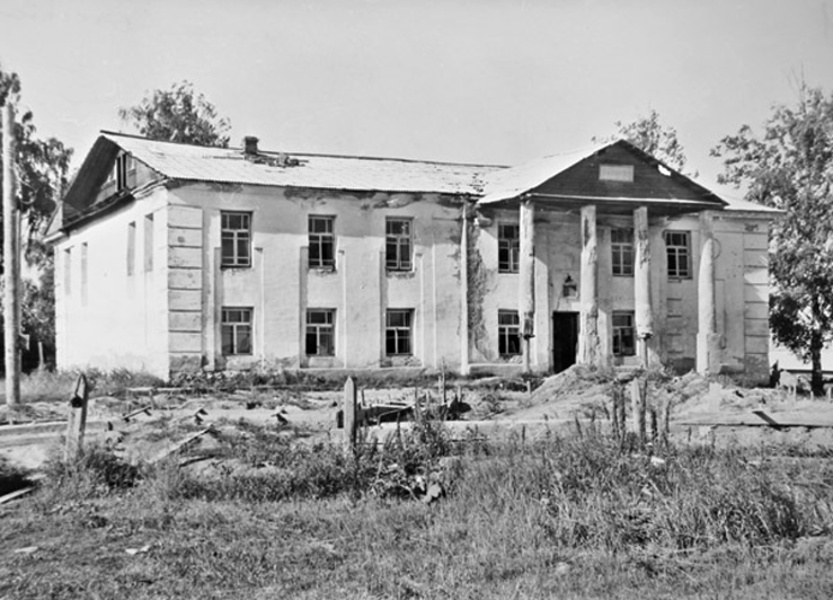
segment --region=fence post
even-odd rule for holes
[[[632,421],[634,433],[636,433],[640,444],[644,445],[646,441],[646,406],[645,397],[640,380],[638,378],[631,380]]]
[[[344,446],[353,450],[356,442],[357,416],[357,396],[355,383],[351,377],[348,377],[345,383],[344,389],[343,406]]]
[[[83,439],[86,423],[89,389],[86,377],[83,373],[78,377],[74,393],[69,403],[70,407],[70,411],[66,436],[65,457],[65,461],[69,462],[77,459],[82,449]]]

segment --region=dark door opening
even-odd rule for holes
[[[577,350],[579,327],[579,312],[553,312],[553,369],[554,373],[558,373],[575,364],[577,355]]]

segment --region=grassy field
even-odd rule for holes
[[[253,428],[219,436],[210,453],[215,467],[200,469],[173,464],[130,466],[107,450],[92,447],[77,465],[49,464],[45,483],[35,495],[0,509],[0,598],[527,598],[833,598],[833,468],[827,456],[809,456],[794,447],[744,448],[681,447],[664,449],[653,455],[593,432],[529,443],[451,443],[441,427],[428,424],[379,449],[363,449],[353,456],[332,445],[301,443],[303,431]],[[438,484],[445,494],[431,504],[422,501],[429,485]],[[7,466],[0,469],[0,479],[22,476]]]

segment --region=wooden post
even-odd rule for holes
[[[347,377],[344,388],[343,404],[344,446],[352,450],[355,448],[356,441],[357,421],[357,393],[355,383],[351,377]]]
[[[712,213],[704,210],[700,215],[701,248],[698,278],[698,323],[696,369],[698,373],[705,374],[709,373],[716,374],[719,370],[719,338],[717,334],[716,323],[714,240],[712,224]]]
[[[594,205],[582,206],[581,213],[581,239],[582,247],[581,251],[580,298],[580,317],[578,362],[582,364],[595,365],[600,364],[600,342],[598,332],[598,295],[597,284],[598,262],[596,216],[596,209]]]
[[[534,286],[534,203],[529,199],[524,199],[520,205],[519,226],[520,232],[519,263],[519,309],[523,342],[522,347],[523,373],[531,372],[531,339],[534,335],[534,319],[535,315]]]
[[[89,390],[86,376],[82,373],[77,380],[75,390],[70,402],[70,412],[66,436],[65,457],[65,462],[71,462],[76,460],[81,452],[86,423]]]
[[[632,379],[631,384],[632,418],[632,426],[634,431],[637,435],[640,444],[644,445],[646,438],[646,401],[642,386],[642,382],[638,379]]]
[[[651,289],[650,285],[651,271],[651,256],[649,240],[648,207],[640,207],[634,211],[634,238],[635,246],[634,279],[635,320],[637,339],[639,349],[638,353],[641,358],[644,368],[648,368],[649,362],[648,342],[653,335],[653,312],[651,302]]]
[[[5,104],[2,108],[2,124],[3,198],[2,202],[3,214],[3,232],[4,236],[3,255],[5,295],[4,306],[5,374],[6,378],[5,389],[7,406],[14,406],[20,404],[20,364],[18,356],[18,339],[20,328],[19,265],[19,244],[15,171],[16,161],[14,138],[14,111],[12,106]]]
[[[662,444],[667,445],[669,440],[671,400],[670,396],[666,395],[663,399],[660,409],[660,414],[659,418],[660,422],[660,440]]]

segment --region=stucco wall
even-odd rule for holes
[[[166,190],[156,187],[148,195],[109,213],[92,224],[80,227],[55,244],[56,347],[58,368],[91,367],[102,369],[126,368],[151,372],[163,377],[168,375],[168,342],[165,327],[167,316],[166,282],[167,270],[165,259],[167,253]],[[128,276],[128,252],[130,223],[136,224],[133,239],[133,274]],[[81,257],[86,252],[86,267]],[[146,254],[146,240],[150,247]]]
[[[359,195],[336,192],[286,190],[251,186],[214,186],[196,183],[171,190],[171,210],[180,215],[196,210],[201,214],[201,252],[184,255],[177,268],[199,275],[200,301],[193,296],[181,305],[190,312],[201,310],[203,330],[199,352],[208,367],[238,369],[262,363],[265,367],[364,368],[387,366],[441,367],[459,368],[459,271],[460,205],[434,195],[376,194]],[[221,227],[220,215],[223,210],[252,212],[253,265],[248,268],[219,268]],[[251,356],[222,357],[220,335],[220,313],[223,306],[254,308],[254,347]],[[413,218],[414,269],[405,273],[387,273],[384,267],[385,218],[394,216]],[[332,272],[308,268],[307,220],[310,214],[335,216],[336,264]],[[306,357],[303,350],[304,320],[307,308],[335,309],[335,355],[331,357]],[[387,308],[413,309],[413,357],[387,358],[384,352],[384,313]],[[192,364],[197,356],[192,344],[179,360],[179,364]]]

